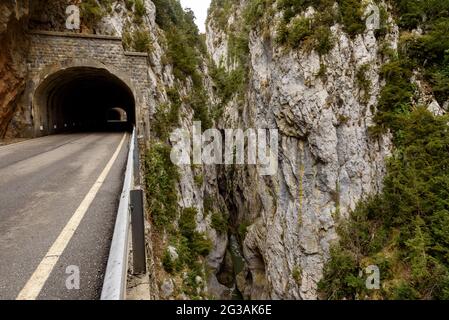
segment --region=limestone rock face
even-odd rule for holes
[[[250,221],[251,225],[242,244],[246,267],[236,283],[244,297],[255,299],[317,299],[317,284],[322,276],[323,266],[329,256],[330,245],[337,239],[335,227],[339,217],[344,218],[363,198],[380,190],[385,172],[385,158],[390,154],[391,144],[389,136],[374,138],[370,136],[369,131],[382,83],[379,77],[379,70],[383,62],[379,54],[380,46],[372,30],[351,39],[338,24],[331,28],[336,44],[328,54],[321,57],[316,53],[283,48],[274,41],[276,36],[275,26],[263,31],[253,30],[250,34],[250,74],[249,85],[246,90],[246,103],[238,102],[236,98],[224,107],[224,114],[219,123],[220,128],[267,128],[279,130],[279,170],[274,176],[261,177],[256,167],[239,168],[234,176],[235,186],[228,194],[230,203],[235,204],[232,213],[239,222]],[[227,34],[211,20],[208,25],[207,43],[209,52],[216,64],[227,59]],[[367,65],[366,79],[372,84],[367,98],[362,99],[363,93],[357,84],[356,73],[363,65]],[[393,28],[387,38],[393,48],[397,47],[398,35],[397,28]],[[229,24],[232,30],[232,17]],[[240,115],[235,114],[240,109]]]

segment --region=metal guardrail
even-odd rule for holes
[[[123,189],[121,195],[113,237],[101,295],[101,300],[124,300],[126,297],[126,290],[128,266],[130,218],[130,211],[131,205],[130,194],[135,184],[134,176],[139,174],[138,169],[138,157],[136,157],[136,152],[138,155],[138,148],[136,136],[136,129],[134,128],[130,143]]]

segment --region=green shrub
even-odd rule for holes
[[[144,0],[134,0],[135,4],[134,3],[135,12],[136,16],[141,19],[147,13],[146,10],[145,4]]]
[[[209,9],[207,22],[212,21],[222,30],[226,30],[229,19],[232,12],[233,6],[238,2],[235,0],[212,0]]]
[[[158,106],[155,114],[152,128],[154,133],[156,137],[163,141],[168,141],[169,135],[173,128],[179,124],[179,114],[182,103],[181,98],[179,94],[179,90],[176,86],[171,88],[167,89],[167,95],[170,102],[169,104],[165,103]]]
[[[428,73],[426,77],[432,86],[433,92],[437,100],[440,104],[444,104],[445,102],[449,100],[449,68],[445,66],[445,69],[441,69],[433,71]]]
[[[125,0],[125,6],[128,11],[131,11],[132,10],[134,6],[135,0]]]
[[[359,271],[359,265],[355,256],[351,251],[343,249],[339,247],[333,247],[331,250],[331,260],[325,267],[323,280],[319,282],[318,288],[325,299],[339,300],[346,299],[355,299],[358,291],[363,290],[364,283],[362,279],[358,277]]]
[[[283,19],[287,22],[288,22],[295,16],[307,8],[308,5],[312,5],[312,1],[306,1],[308,0],[303,1],[291,0],[281,0],[277,1],[277,9],[283,12]]]
[[[411,30],[421,26],[425,28],[429,27],[435,21],[437,21],[442,18],[447,18],[449,15],[449,0],[429,0],[425,1],[417,0],[394,0],[393,3],[399,15],[399,26],[404,29]]]
[[[214,212],[211,217],[211,225],[217,232],[221,234],[225,234],[228,230],[228,222],[226,218],[220,213],[218,212]]]
[[[317,74],[316,73],[316,77],[320,78],[324,80],[326,80],[327,76],[327,65],[323,63],[320,63],[320,68]]]
[[[106,11],[105,10],[97,1],[98,0],[84,0],[80,5],[80,12],[81,18],[84,24],[92,28],[93,27],[106,15]]]
[[[199,187],[202,187],[204,183],[204,176],[203,174],[199,174],[194,176],[194,180],[195,184]]]
[[[334,17],[327,7],[327,12],[317,12],[313,18],[298,17],[286,19],[285,14],[283,19],[279,24],[277,28],[276,42],[287,45],[292,48],[299,48],[301,47],[307,51],[314,49],[321,55],[327,54],[334,46],[334,39],[330,27],[334,21]]]
[[[193,236],[195,232],[196,228],[196,218],[198,213],[196,208],[185,208],[182,213],[178,223],[179,223],[179,229],[182,235],[189,239],[191,239]]]
[[[287,43],[288,38],[289,34],[288,25],[283,19],[278,25],[276,31],[276,42],[280,44],[284,44]]]
[[[207,214],[213,211],[214,207],[214,201],[215,201],[213,197],[209,195],[205,195],[203,202],[203,208],[205,213]]]
[[[195,232],[191,240],[191,250],[197,254],[204,257],[208,255],[212,249],[213,245],[210,239],[209,239],[203,234],[196,232]]]
[[[302,271],[300,266],[295,266],[292,271],[292,276],[298,286],[301,286],[302,282]]]
[[[202,126],[202,130],[206,130],[212,127],[212,121],[210,117],[208,102],[207,98],[207,94],[202,85],[194,89],[193,92],[188,98],[188,102],[193,110],[194,112],[194,120],[200,121]]]
[[[363,91],[363,95],[361,97],[361,102],[367,104],[370,96],[371,94],[371,90],[372,84],[368,77],[367,78],[367,74],[369,71],[369,64],[362,64],[358,69],[356,73],[356,82],[359,89],[359,90]]]
[[[185,208],[182,213],[180,218],[178,222],[179,226],[179,230],[182,236],[188,240],[187,245],[191,251],[197,255],[206,256],[210,251],[212,247],[211,241],[205,237],[205,235],[196,231],[197,226],[196,219],[198,213],[197,209],[193,208]]]
[[[160,27],[166,31],[173,25],[181,25],[182,21],[185,14],[178,0],[152,0],[156,7],[156,22]]]
[[[146,171],[145,178],[147,194],[148,207],[153,223],[157,229],[162,229],[167,227],[173,222],[177,215],[178,210],[176,185],[179,175],[177,168],[170,159],[170,147],[162,144],[153,144],[146,157],[145,166]]]
[[[293,0],[281,0],[277,2],[278,9],[283,12],[283,18],[277,29],[277,40],[281,43],[287,43],[292,47],[298,47],[298,40],[302,41],[312,34],[312,30],[315,32],[316,48],[320,54],[328,53],[333,46],[331,39],[330,27],[337,22],[341,23],[345,31],[352,37],[365,31],[366,24],[363,20],[364,8],[360,0],[337,0],[338,6],[338,11],[334,13],[333,6],[335,2],[332,0],[303,0],[299,1]],[[297,16],[305,11],[309,6],[313,6],[316,10],[316,15],[312,18],[313,22],[307,26],[306,18],[298,18]],[[323,41],[321,37],[325,38]]]
[[[170,124],[169,117],[170,111],[171,109],[169,104],[163,103],[165,104],[161,104],[156,108],[156,112],[154,116],[154,119],[152,127],[152,131],[154,135],[163,141],[167,141],[169,137],[169,131],[171,126]]]
[[[315,41],[315,49],[319,55],[324,55],[330,52],[334,46],[334,39],[331,31],[328,27],[322,26],[320,26],[316,28],[314,32],[313,37]]]
[[[311,27],[311,22],[309,19],[305,18],[299,18],[292,21],[288,28],[288,44],[292,47],[294,48],[299,46],[303,40],[304,40],[312,34]]]
[[[168,250],[169,249],[165,250],[162,259],[162,263],[164,270],[168,273],[172,274],[175,272],[176,266],[175,262],[173,261],[169,252]]]
[[[201,265],[197,263],[195,263],[187,273],[183,280],[183,293],[187,294],[193,300],[201,300],[205,298],[198,295],[198,289],[200,289],[203,285],[203,283],[198,283],[197,281],[197,277],[200,277],[204,281],[205,276],[203,271]]]
[[[262,20],[262,19],[271,6],[273,4],[274,0],[250,0],[247,5],[244,12],[243,16],[245,21],[248,25],[249,27],[253,27]]]
[[[173,28],[165,35],[167,36],[168,48],[167,54],[170,62],[173,66],[174,70],[173,70],[175,77],[181,80],[185,80],[189,76],[191,76],[196,73],[197,67],[199,62],[197,53],[195,48],[186,45],[187,41],[186,37],[177,29],[177,28]]]
[[[238,233],[241,240],[243,242],[246,237],[248,230],[249,226],[252,224],[246,221],[239,224],[238,229]]]
[[[344,29],[350,36],[354,37],[355,35],[363,33],[365,31],[366,25],[365,21],[363,21],[363,14],[364,9],[361,1],[357,0],[338,0],[339,8],[339,18],[344,27]]]
[[[122,41],[124,50],[129,51],[135,50],[133,48],[133,40],[132,33],[127,30],[124,30],[122,34]]]
[[[395,300],[415,300],[419,298],[419,295],[416,291],[410,284],[404,281],[400,283],[400,284],[393,288],[393,296]]]
[[[228,72],[223,66],[216,67],[213,62],[210,65],[210,75],[213,80],[215,85],[216,93],[221,99],[221,105],[225,104],[230,101],[233,96],[237,93],[242,92],[245,82],[245,69],[241,67],[235,69]]]
[[[172,273],[178,272],[184,270],[199,270],[199,257],[201,256],[205,257],[212,250],[212,242],[202,233],[196,232],[197,225],[196,221],[197,211],[195,208],[184,208],[180,216],[178,222],[178,231],[172,232],[171,243],[177,249],[178,257],[177,261],[172,261],[168,250],[165,252],[162,260],[164,268],[167,272]]]
[[[132,51],[148,53],[152,51],[153,47],[153,43],[150,35],[148,31],[142,29],[131,32],[128,30],[123,32],[122,39],[123,45],[125,50]]]
[[[378,112],[375,119],[377,124],[384,127],[394,127],[394,120],[397,115],[407,113],[410,111],[410,104],[415,91],[415,89],[410,80],[412,76],[412,71],[409,62],[405,59],[399,59],[399,58],[384,65],[381,70],[381,76],[385,79],[386,83],[381,92],[378,103]]]
[[[138,30],[133,33],[133,46],[136,52],[151,52],[152,50],[152,41],[150,36],[148,32],[144,30]]]

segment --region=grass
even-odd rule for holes
[[[301,286],[302,282],[302,271],[300,266],[295,266],[292,271],[292,276],[298,286]]]
[[[371,94],[371,90],[372,84],[368,76],[368,74],[370,70],[370,65],[367,63],[362,65],[357,69],[356,76],[356,83],[360,91],[361,91],[360,96],[360,101],[365,104],[369,103],[369,99]]]
[[[247,221],[243,221],[245,222],[240,223],[238,227],[238,234],[242,243],[246,237],[248,230],[248,229],[251,225],[251,223]]]
[[[111,5],[111,1],[106,1],[101,5],[95,0],[84,0],[80,5],[80,12],[82,23],[92,28],[105,17]]]
[[[228,220],[222,214],[218,212],[214,212],[211,217],[211,226],[220,234],[226,234],[228,230]]]
[[[148,53],[152,51],[152,41],[150,36],[148,32],[144,30],[138,30],[133,33],[133,47],[135,51],[140,52],[146,52]]]
[[[167,94],[169,101],[169,103],[160,104],[156,111],[154,118],[153,131],[156,137],[162,141],[168,142],[169,137],[170,133],[179,123],[179,116],[180,110],[182,103],[178,87],[167,88]]]
[[[145,178],[146,188],[148,196],[147,203],[153,225],[159,230],[166,228],[176,219],[178,210],[178,197],[176,189],[176,185],[179,175],[177,168],[170,160],[170,148],[163,144],[153,144],[146,157],[145,164],[146,173]]]
[[[142,17],[147,14],[144,0],[134,0],[134,8],[136,16],[140,18],[144,18]]]
[[[204,233],[199,233],[197,230],[197,224],[196,220],[198,212],[196,208],[186,208],[181,211],[178,223],[178,230],[171,233],[171,243],[177,250],[178,256],[179,256],[177,261],[173,261],[167,249],[163,255],[162,262],[165,270],[172,274],[186,269],[189,270],[194,270],[199,262],[199,258],[207,256],[212,248],[212,242],[208,239]]]
[[[194,181],[196,186],[201,188],[203,186],[204,182],[204,176],[203,174],[199,174],[194,176]]]

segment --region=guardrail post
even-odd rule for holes
[[[134,146],[135,146],[133,154],[134,162],[133,160],[134,166],[134,184],[135,186],[139,186],[141,185],[140,172],[140,152],[138,140],[137,135],[134,135]]]
[[[133,260],[133,274],[145,274],[146,272],[145,236],[144,221],[143,198],[143,190],[133,190],[130,192],[131,208],[132,234]]]

